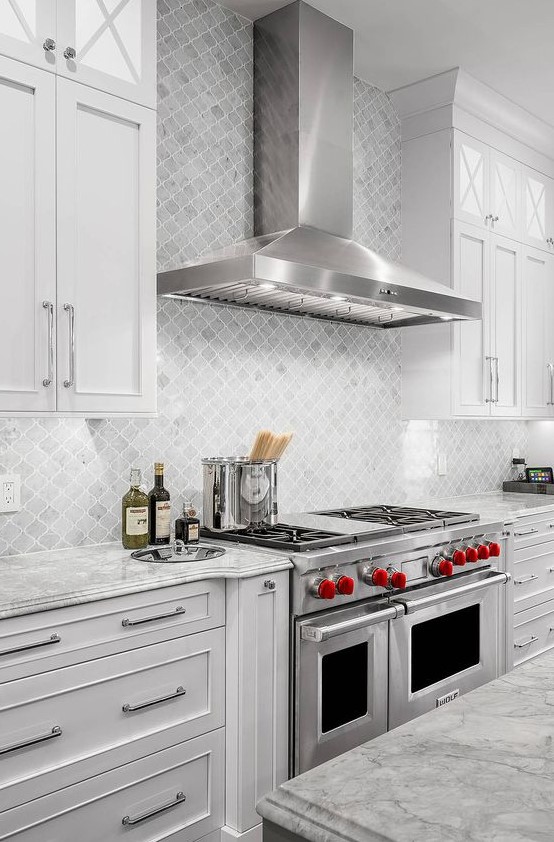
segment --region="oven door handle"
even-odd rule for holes
[[[504,572],[495,572],[484,579],[464,585],[454,587],[449,590],[415,599],[399,597],[395,597],[395,601],[400,603],[405,607],[407,615],[409,614],[443,602],[452,600],[481,590],[493,586],[506,584],[511,578],[511,574]]]
[[[390,605],[388,607],[370,614],[366,614],[325,626],[308,624],[302,625],[300,635],[302,640],[319,643],[330,639],[340,635],[366,628],[375,624],[390,620],[404,614],[403,608],[399,605]]]

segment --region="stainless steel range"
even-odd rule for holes
[[[505,671],[505,587],[510,576],[502,571],[505,540],[502,523],[481,521],[473,514],[390,506],[364,506],[284,516],[282,525],[217,534],[217,539],[237,540],[286,552],[293,562],[291,584],[291,775],[300,773],[495,678]]]

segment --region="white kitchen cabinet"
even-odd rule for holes
[[[58,193],[57,216],[58,371],[57,410],[86,413],[129,413],[154,411],[156,370],[155,333],[155,112],[121,99],[63,79],[58,79]]]
[[[226,780],[226,826],[231,829],[230,838],[260,825],[261,820],[254,807],[259,799],[288,778],[288,688],[289,684],[288,649],[289,614],[288,609],[289,579],[288,570],[272,574],[227,582],[227,682],[226,725],[227,757]]]
[[[113,0],[109,3],[104,0],[57,0],[58,6],[57,40],[59,45],[58,74],[152,108],[156,108],[156,3],[151,0]]]
[[[491,148],[489,152],[489,181],[490,189],[489,214],[489,224],[492,230],[515,240],[520,240],[522,231],[522,204],[521,200],[522,168],[520,163],[495,149]]]
[[[543,251],[523,246],[523,415],[530,417],[554,417],[554,338],[552,326],[554,322],[554,257]]]
[[[55,150],[55,77],[30,66],[0,56],[0,109],[2,116],[0,131],[0,250],[1,258],[0,309],[0,411],[49,411],[55,409],[55,361],[53,352],[55,337],[56,267],[55,219],[56,215]]]
[[[0,0],[0,54],[13,58],[52,72],[56,69],[56,0]]]
[[[156,109],[156,3],[151,0],[43,0],[0,0],[0,53],[135,102]]]
[[[522,193],[524,226],[523,231],[523,239],[528,245],[543,249],[554,250],[554,179],[528,167],[523,167],[523,182]]]
[[[492,416],[508,417],[521,415],[521,274],[521,245],[514,240],[490,234],[490,288],[488,314],[490,325],[490,362],[494,391],[490,404]],[[485,321],[488,316],[485,310]]]

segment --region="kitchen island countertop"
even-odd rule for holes
[[[554,837],[554,651],[550,651],[516,668],[512,672],[282,785],[259,803],[258,810],[265,819],[311,842],[508,842],[551,842]]]
[[[292,564],[285,555],[279,556],[266,550],[221,542],[226,554],[220,557],[203,561],[172,564],[143,562],[131,558],[130,551],[123,549],[118,542],[0,557],[0,618],[21,615],[133,593],[212,578],[245,578],[290,568]]]
[[[445,510],[475,513],[479,514],[482,520],[500,520],[507,524],[511,523],[519,517],[554,511],[554,496],[529,493],[510,493],[498,491],[493,492],[444,498],[427,498],[423,500],[408,501],[408,505],[423,505],[430,508],[439,508]]]

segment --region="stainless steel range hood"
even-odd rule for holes
[[[356,243],[352,238],[353,167],[352,162],[353,91],[353,31],[316,10],[299,0],[255,22],[254,30],[254,183],[255,237],[158,275],[158,294],[162,294],[385,328],[449,320],[481,318],[481,303],[464,298],[445,285],[433,281]]]

